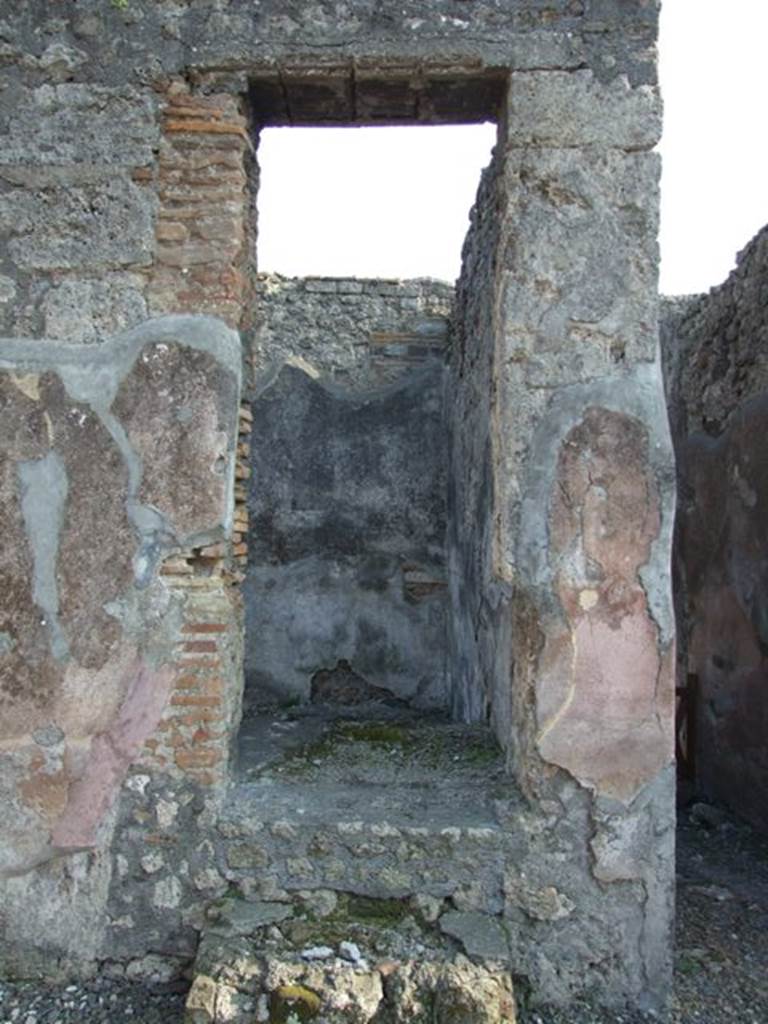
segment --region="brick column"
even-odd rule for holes
[[[241,321],[247,277],[245,273],[248,199],[246,161],[250,146],[245,121],[237,98],[230,95],[192,96],[185,85],[174,81],[167,91],[162,123],[162,138],[157,170],[159,208],[156,225],[155,262],[149,276],[148,301],[150,313],[190,312],[217,316],[235,328]]]

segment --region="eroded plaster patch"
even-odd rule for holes
[[[590,408],[562,442],[549,518],[557,592],[565,620],[546,636],[538,698],[538,748],[544,759],[566,769],[582,783],[602,795],[628,802],[672,758],[671,669],[639,578],[660,528],[658,491],[648,461],[648,439],[644,428],[636,419],[608,409]]]
[[[52,831],[52,844],[58,848],[81,848],[95,845],[99,825],[114,801],[130,764],[135,759],[145,740],[154,732],[167,701],[174,671],[168,666],[155,670],[138,661],[134,664],[123,702],[113,723],[103,732],[93,737],[83,774],[71,787],[66,808]]]

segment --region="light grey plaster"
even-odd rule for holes
[[[51,451],[43,459],[19,463],[18,469],[21,491],[21,506],[34,563],[33,596],[43,615],[43,620],[48,627],[51,652],[56,659],[63,660],[69,655],[69,645],[58,618],[59,604],[56,572],[59,537],[63,522],[68,490],[68,481],[63,461],[57,453]]]

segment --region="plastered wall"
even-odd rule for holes
[[[251,399],[254,424],[251,452],[249,567],[244,587],[246,614],[246,705],[309,699],[313,677],[343,662],[369,682],[424,707],[445,705],[446,611],[445,529],[446,525],[446,449],[443,413],[443,387],[453,289],[441,282],[258,277]]]

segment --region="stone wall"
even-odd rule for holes
[[[6,816],[2,847],[4,957],[35,949],[86,961],[103,951],[107,892],[113,867],[110,850],[118,800],[129,769],[145,762],[161,773],[205,787],[222,782],[231,731],[238,712],[239,693],[222,685],[228,659],[238,660],[239,629],[227,644],[227,632],[238,611],[219,560],[205,555],[231,529],[234,450],[240,367],[238,338],[218,321],[170,316],[150,322],[97,347],[45,341],[4,341],[0,358],[3,424],[10,428],[2,452],[3,547],[0,562],[4,595],[0,628],[3,644],[0,698],[3,707],[2,770]],[[196,717],[204,708],[217,727],[210,734],[196,735],[204,725]],[[206,674],[206,663],[219,670],[215,677]]]
[[[453,311],[455,289],[447,283],[429,279],[387,280],[320,278],[296,279],[264,274],[256,276],[250,349],[253,379],[257,387],[285,362],[308,363],[318,379],[350,394],[364,393],[401,381],[407,372],[420,367],[431,358],[443,359],[447,351],[448,323]]]
[[[511,656],[508,628],[498,614],[504,586],[494,566],[498,555],[498,511],[493,464],[497,448],[491,411],[497,330],[494,267],[500,245],[501,221],[498,211],[504,200],[499,153],[484,173],[463,252],[463,269],[457,291],[457,304],[446,410],[446,425],[450,436],[449,511],[448,553],[451,608],[449,635],[449,687],[452,708],[457,717],[471,721],[490,720],[502,746],[507,749],[512,740],[509,678],[504,678]]]
[[[455,711],[473,719],[490,713],[512,776],[529,802],[538,845],[526,855],[537,893],[567,895],[545,918],[523,879],[510,874],[509,969],[528,978],[538,999],[566,1001],[589,987],[603,1003],[660,1005],[670,978],[672,631],[668,578],[672,484],[657,353],[656,250],[659,111],[655,66],[656,0],[481,0],[417,0],[409,4],[224,0],[215,4],[32,0],[4,11],[0,23],[0,314],[4,334],[38,340],[3,342],[8,401],[3,407],[8,586],[12,622],[2,628],[9,729],[2,780],[12,811],[5,847],[5,956],[130,961],[190,957],[212,902],[229,884],[212,839],[240,702],[242,630],[230,538],[243,559],[244,490],[233,513],[238,368],[210,340],[233,336],[197,314],[214,313],[255,340],[249,398],[267,394],[277,366],[314,360],[266,315],[271,285],[252,279],[256,133],[263,124],[385,124],[499,120],[498,162],[476,213],[460,303],[461,357],[451,362],[452,464],[458,477],[450,505],[479,536],[451,535],[453,648],[463,659],[452,684]],[[432,328],[393,338],[407,305],[430,290],[397,291],[398,310],[357,349],[342,331],[319,369],[324,393],[343,385],[348,409],[363,407],[369,375],[406,396],[429,371],[410,364],[433,347]],[[355,308],[348,282],[320,286],[329,311]],[[256,842],[247,837],[262,895],[277,884]],[[158,313],[194,314],[169,336],[145,317]],[[449,827],[428,838],[430,851],[471,837]],[[395,864],[379,878],[400,899]],[[291,285],[299,312],[311,287]],[[282,819],[273,825],[281,844],[293,834]],[[514,815],[502,828],[516,850]],[[482,226],[491,201],[496,228]],[[24,664],[37,665],[33,688]]]
[[[514,775],[529,798],[563,805],[571,821],[584,813],[593,829],[579,888],[582,911],[591,905],[589,887],[596,878],[615,902],[626,885],[622,928],[613,933],[614,947],[625,964],[643,962],[647,977],[661,978],[668,970],[672,910],[674,630],[668,560],[673,514],[673,469],[658,351],[656,294],[658,157],[651,152],[658,129],[650,92],[628,90],[615,81],[606,89],[580,74],[512,74],[506,112],[501,118],[498,183],[472,221],[477,239],[485,216],[494,218],[481,260],[471,235],[460,289],[470,298],[459,304],[460,353],[451,365],[452,407],[466,418],[453,424],[452,463],[460,483],[453,493],[460,514],[480,525],[473,537],[457,529],[451,545],[454,629],[465,658],[459,692],[478,694],[477,681],[484,680],[485,702],[464,700],[463,713],[476,717],[489,710]],[[567,948],[590,928],[585,917],[550,924],[552,947]],[[519,951],[531,976],[544,969],[547,953]],[[485,303],[473,306],[482,289],[483,259],[493,276]],[[643,895],[638,904],[630,894],[634,885]]]
[[[423,706],[445,703],[445,516],[446,458],[443,422],[443,372],[453,288],[430,281],[306,280],[262,277],[257,280],[257,326],[252,356],[256,380],[251,403],[254,421],[251,462],[249,566],[244,590],[246,606],[246,696],[249,703],[309,699],[312,677],[344,663],[370,683]]]
[[[704,295],[665,304],[663,320],[670,405],[678,461],[679,497],[675,563],[679,626],[686,656],[681,663],[681,683],[695,687],[696,738],[694,754],[697,788],[704,796],[724,803],[762,829],[768,829],[765,791],[768,784],[768,689],[766,682],[766,581],[768,577],[768,540],[763,512],[768,496],[768,478],[764,470],[763,433],[768,423],[768,358],[765,351],[768,334],[768,229],[763,229],[739,255],[736,269],[723,284]]]

